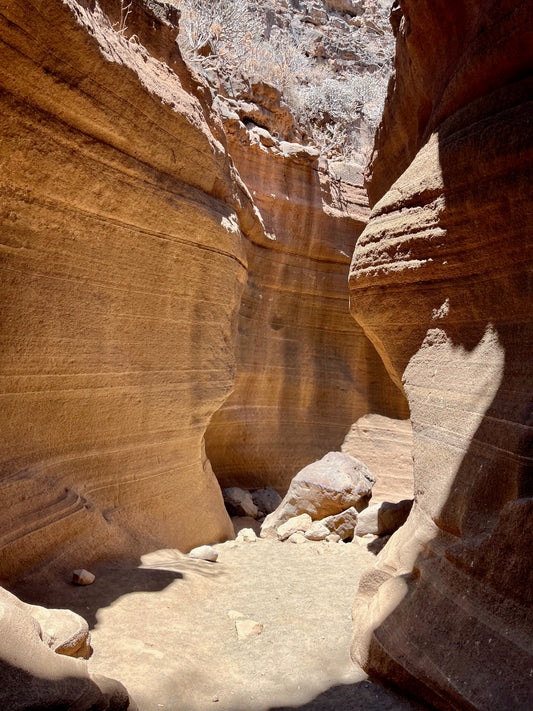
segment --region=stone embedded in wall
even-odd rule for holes
[[[530,4],[505,0],[493,3],[439,0],[431,3],[402,0],[395,16],[397,39],[396,75],[378,135],[368,176],[373,211],[354,253],[351,277],[352,309],[397,382],[407,393],[413,427],[414,483],[415,502],[408,520],[381,551],[373,571],[362,578],[354,609],[354,657],[370,672],[413,692],[440,709],[527,708],[531,692],[533,630],[528,618],[531,606],[532,495],[528,413],[533,387],[527,344],[531,342],[531,314],[527,272],[531,261],[531,165],[533,156],[531,86],[533,9]]]

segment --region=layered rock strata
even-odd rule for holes
[[[34,1],[22,4],[13,0],[1,4],[0,82],[1,302],[1,447],[0,577],[13,579],[34,566],[52,561],[70,569],[85,565],[98,556],[133,554],[161,543],[183,549],[234,535],[218,485],[202,450],[206,424],[233,387],[236,314],[247,272],[241,229],[261,229],[222,144],[223,133],[204,96],[204,89],[192,81],[175,47],[178,13],[172,4],[150,0],[133,2],[126,21],[120,14],[121,2]]]
[[[223,114],[230,153],[262,216],[266,232],[247,242],[248,277],[240,309],[235,390],[212,419],[206,435],[207,454],[222,485],[252,488],[270,485],[284,494],[297,471],[328,451],[338,449],[353,422],[370,411],[393,417],[409,416],[403,394],[392,383],[371,343],[350,316],[346,281],[352,248],[366,221],[368,212],[360,174],[354,169],[320,159],[317,150],[275,139],[269,131],[231,109]],[[272,107],[269,129],[284,125]]]
[[[370,222],[358,241],[351,268],[352,311],[372,340],[398,384],[403,383],[411,411],[414,436],[415,503],[407,522],[391,539],[378,558],[375,569],[362,580],[354,609],[355,637],[352,655],[371,673],[413,691],[440,709],[524,709],[530,704],[533,633],[531,622],[533,518],[530,405],[532,392],[529,269],[531,263],[532,65],[532,4],[507,0],[488,2],[400,0],[392,11],[397,37],[396,76],[377,139],[369,175],[369,192],[374,205]]]
[[[373,413],[359,418],[351,427],[341,447],[341,451],[361,460],[366,464],[377,480],[372,491],[372,503],[396,502],[413,497],[413,461],[412,457],[413,437],[411,421],[394,419]]]

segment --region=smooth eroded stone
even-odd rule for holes
[[[82,586],[88,585],[92,584],[95,580],[95,575],[89,571],[83,569],[73,570],[72,583]]]
[[[302,533],[300,532],[296,532],[292,534],[286,539],[288,543],[289,542],[296,544],[301,544],[306,543],[309,539]]]
[[[372,501],[376,503],[383,501],[395,502],[412,497],[414,484],[413,463],[413,435],[411,421],[407,419],[395,419],[376,414],[366,414],[351,426],[340,450],[365,462],[377,480],[372,491]]]
[[[241,227],[263,229],[219,139],[221,134],[203,91],[193,82],[176,48],[178,11],[168,3],[140,0],[132,4],[126,34],[112,29],[120,17],[120,2],[86,3],[70,0],[39,3],[39,12],[30,12],[15,0],[2,2],[0,102],[0,222],[1,382],[0,577],[15,582],[37,565],[51,574],[64,573],[66,559],[82,560],[88,565],[101,558],[142,553],[167,546],[183,549],[232,537],[232,529],[216,479],[203,452],[203,438],[210,419],[234,387],[236,315],[246,277],[246,258]]]
[[[321,541],[326,539],[331,532],[324,524],[323,521],[314,521],[308,530],[304,534],[306,539],[316,541]]]
[[[388,502],[383,502],[370,506],[359,514],[355,531],[355,535],[360,536],[371,534],[380,536],[392,534],[405,523],[413,505],[413,499],[408,499],[396,503]]]
[[[42,613],[43,608],[25,604],[5,590],[0,588],[0,691],[0,707],[6,711],[18,711],[31,708],[50,709],[76,708],[80,711],[89,711],[97,708],[103,711],[135,711],[136,706],[121,683],[107,678],[89,674],[86,660],[74,659],[62,653],[57,645],[66,632],[67,636],[72,635],[72,619],[70,611],[50,610],[50,618]],[[65,612],[69,618],[64,626],[59,619]]]
[[[211,562],[216,562],[218,558],[218,552],[211,546],[204,545],[193,549],[189,552],[188,556],[193,559],[206,561]]]
[[[295,516],[307,513],[315,520],[339,513],[351,507],[361,510],[367,506],[371,496],[374,477],[367,467],[361,462],[349,455],[338,452],[330,452],[320,460],[309,465],[299,472],[293,479],[286,495],[276,511],[267,516],[261,527],[261,535],[267,535],[271,529],[278,529],[280,524]]]
[[[373,568],[362,576],[353,610],[354,634],[352,656],[373,677],[381,678],[441,709],[523,709],[531,707],[533,656],[533,558],[533,504],[531,403],[533,398],[531,283],[533,204],[533,82],[532,3],[513,0],[432,0],[403,0],[395,5],[396,65],[367,177],[372,215],[354,250],[350,281],[352,311],[379,351],[394,381],[406,391],[413,426],[414,502],[409,518],[380,551]]]
[[[230,487],[222,490],[225,506],[231,516],[237,516],[257,518],[259,514],[258,508],[254,503],[250,492],[238,487]]]

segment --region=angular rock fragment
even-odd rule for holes
[[[303,533],[299,532],[296,532],[291,535],[287,540],[287,541],[295,544],[299,544],[306,543],[308,539],[306,537]]]
[[[268,536],[271,529],[277,530],[279,526],[290,518],[306,513],[315,520],[339,513],[351,507],[359,511],[363,510],[368,504],[375,481],[374,477],[365,464],[351,456],[340,452],[330,452],[320,460],[309,465],[300,471],[293,479],[287,493],[279,507],[264,520],[261,529],[261,536]]]
[[[260,635],[264,629],[264,625],[253,620],[249,619],[239,619],[235,621],[235,627],[237,634],[239,640],[241,641],[250,637]]]
[[[222,492],[226,508],[231,516],[249,516],[253,518],[257,518],[259,514],[258,507],[254,504],[251,493],[239,487],[224,488]]]
[[[249,528],[245,528],[240,531],[237,536],[236,541],[241,543],[248,542],[257,542],[257,536],[253,529]]]
[[[298,532],[302,533],[306,531],[311,527],[312,521],[311,517],[306,513],[293,517],[281,524],[277,529],[277,537],[283,541],[293,534]]]
[[[306,539],[316,541],[321,541],[326,539],[331,532],[324,524],[323,521],[315,521],[308,530],[304,534]]]
[[[351,507],[340,513],[330,516],[322,520],[322,524],[332,533],[337,534],[341,539],[345,540],[353,537],[356,524],[357,523],[359,514],[355,507]]]

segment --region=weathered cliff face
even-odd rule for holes
[[[370,410],[395,417],[409,416],[404,397],[388,376],[377,353],[359,326],[350,318],[346,280],[353,246],[369,215],[360,173],[319,159],[318,151],[274,139],[268,131],[229,117],[225,121],[231,155],[263,218],[266,235],[247,241],[248,278],[240,310],[235,390],[213,418],[206,434],[207,453],[222,486],[262,487],[269,484],[284,493],[294,475],[304,466],[322,457],[327,452],[339,448],[352,423]]]
[[[0,179],[2,343],[0,362],[2,376],[1,439],[0,577],[14,578],[38,563],[78,567],[99,556],[139,553],[162,543],[183,548],[233,535],[218,485],[202,452],[205,426],[233,387],[236,314],[246,276],[246,257],[239,225],[254,229],[253,211],[219,139],[224,136],[198,86],[192,82],[175,48],[177,11],[170,3],[135,1],[125,27],[120,25],[120,2],[35,1],[26,3],[3,2],[0,11],[1,48]]]
[[[525,709],[530,698],[533,638],[531,623],[533,510],[530,449],[531,319],[528,268],[531,261],[531,87],[533,10],[530,3],[505,0],[490,2],[425,2],[402,0],[392,13],[397,33],[396,79],[386,107],[369,174],[369,192],[374,205],[371,218],[356,247],[351,271],[352,308],[398,383],[404,382],[414,429],[415,504],[407,524],[394,535],[377,560],[376,569],[362,581],[354,610],[356,636],[352,655],[373,673],[409,688],[442,709]]]

